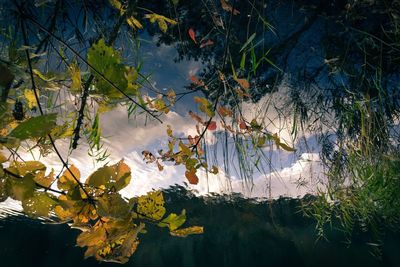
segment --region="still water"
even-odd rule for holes
[[[269,202],[259,202],[235,196],[196,197],[181,187],[175,187],[164,192],[168,210],[179,212],[184,207],[188,214],[188,223],[192,225],[204,225],[205,234],[180,238],[170,236],[165,229],[148,228],[148,233],[141,235],[141,244],[126,266],[133,266],[400,266],[400,256],[398,252],[398,245],[400,241],[400,234],[385,230],[380,260],[373,256],[371,246],[367,244],[371,238],[370,234],[355,230],[350,244],[346,243],[346,238],[337,228],[327,229],[327,240],[317,240],[314,221],[303,216],[300,207],[302,200],[283,198]],[[0,252],[1,266],[120,266],[112,263],[99,263],[92,259],[83,259],[84,249],[74,246],[79,230],[70,230],[67,225],[57,224],[47,224],[13,213],[0,219]]]

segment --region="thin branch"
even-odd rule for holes
[[[88,198],[91,203],[93,203],[93,200],[80,181],[74,174],[70,169],[57,148],[53,139],[51,135],[47,134],[52,146],[62,163],[69,172],[73,178],[78,184]],[[28,63],[32,86],[37,104],[41,115],[44,115],[44,113],[40,103],[38,92],[38,90],[36,86],[33,74],[33,70],[31,61],[29,51],[28,49],[25,49],[25,51]],[[29,42],[27,36],[24,19],[21,20],[21,25],[24,42],[25,46],[29,47]],[[22,11],[20,6],[16,3],[15,4],[22,15]]]
[[[157,120],[161,123],[163,123],[160,119],[149,110],[141,104],[139,103],[121,89],[117,86],[109,79],[106,77],[100,72],[74,49],[64,41],[60,38],[54,34],[47,31],[48,30],[44,27],[37,21],[33,18],[26,14],[22,13],[23,16],[32,22],[36,25],[42,30],[49,34],[60,43],[66,47],[81,60],[87,65],[98,75],[110,85],[115,89],[118,91],[132,102],[141,108],[151,116]]]

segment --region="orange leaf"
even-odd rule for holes
[[[193,41],[196,45],[197,43],[197,42],[195,38],[195,33],[193,29],[191,27],[188,31],[188,33],[190,37]]]
[[[246,90],[250,88],[250,86],[249,82],[245,79],[236,79],[236,80],[242,88]]]
[[[200,48],[204,48],[205,46],[209,46],[214,44],[215,43],[211,40],[207,40],[206,42],[201,43]]]
[[[189,170],[191,171],[187,171],[186,170],[185,175],[188,180],[190,184],[198,184],[199,180],[196,174],[196,170]]]
[[[220,105],[217,109],[217,110],[220,115],[220,116],[224,117],[228,116],[231,117],[233,116],[233,111],[231,109],[221,106]]]
[[[197,86],[203,86],[205,85],[203,81],[199,80],[196,76],[192,75],[191,74],[190,78],[193,84]]]
[[[208,125],[207,129],[211,131],[213,131],[217,129],[217,125],[215,121],[211,121]]]
[[[221,4],[221,6],[225,11],[233,13],[233,15],[237,15],[241,13],[238,10],[232,8],[232,6],[228,4],[225,0],[220,0]],[[231,10],[233,9],[233,11]]]
[[[203,120],[202,119],[202,118],[192,111],[189,111],[189,115],[196,121],[199,123],[204,124]]]

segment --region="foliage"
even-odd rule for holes
[[[171,235],[180,236],[185,236],[189,234],[198,234],[203,232],[203,228],[199,226],[179,229],[186,221],[185,209],[180,216],[172,213],[167,216],[161,191],[154,191],[143,196],[126,199],[121,196],[119,191],[128,185],[131,178],[130,168],[122,161],[110,166],[105,166],[100,168],[88,177],[84,183],[80,183],[80,171],[72,165],[67,168],[57,182],[57,191],[50,186],[56,181],[53,172],[47,174],[45,165],[37,161],[22,162],[14,161],[10,162],[9,167],[2,167],[8,159],[0,153],[1,164],[0,173],[0,192],[2,201],[9,197],[21,201],[24,212],[31,217],[37,217],[54,218],[62,222],[70,222],[71,228],[79,228],[82,232],[77,239],[77,246],[86,247],[85,257],[94,257],[99,260],[123,263],[127,262],[136,249],[139,243],[138,235],[145,232],[145,225],[149,223],[163,227],[167,226],[171,230]]]

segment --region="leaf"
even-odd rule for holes
[[[5,157],[1,151],[0,154],[0,164],[4,163],[4,162],[8,161],[8,158],[6,156]]]
[[[164,215],[166,211],[165,207],[164,206],[164,200],[163,195],[161,191],[152,191],[146,195],[138,197],[137,212],[140,216],[144,216],[148,218],[156,220],[160,220]]]
[[[195,96],[194,99],[194,101],[200,104],[199,108],[200,110],[201,111],[205,113],[210,117],[214,117],[215,113],[211,104],[206,98]]]
[[[219,106],[217,109],[217,113],[218,112],[220,116],[225,117],[232,117],[233,115],[233,111],[230,109],[223,106]]]
[[[22,206],[24,210],[24,211],[28,216],[35,217],[48,217],[51,210],[57,203],[57,201],[53,199],[53,197],[49,194],[45,192],[34,192],[32,197],[27,198],[22,201]]]
[[[186,211],[187,210],[183,209],[180,215],[173,213],[170,214],[160,222],[159,221],[158,226],[163,227],[167,227],[171,230],[169,231],[173,231],[177,229],[186,222]]]
[[[127,79],[125,78],[125,74],[126,68],[121,62],[121,58],[118,52],[111,47],[106,45],[104,40],[100,39],[97,43],[95,43],[90,47],[88,51],[87,58],[88,63],[92,66],[91,71],[95,78],[95,83],[97,92],[112,98],[121,98],[123,95],[117,90],[107,81],[98,73],[100,73],[110,81],[117,87],[124,92],[129,88]]]
[[[239,124],[239,128],[243,130],[246,130],[248,128],[245,121],[241,120]]]
[[[37,107],[37,103],[35,95],[33,90],[26,89],[25,91],[24,89],[24,95],[27,105],[28,103],[28,108],[31,110],[36,107]]]
[[[202,118],[192,111],[189,111],[189,115],[193,118],[192,119],[201,124],[204,124],[204,120],[203,122]]]
[[[64,171],[63,175],[58,179],[57,185],[59,189],[69,191],[75,188],[78,184],[79,183],[75,180],[77,179],[78,181],[80,178],[80,171],[73,165],[71,165],[68,169]]]
[[[77,238],[77,245],[81,247],[88,246],[94,246],[102,244],[106,240],[107,236],[106,231],[103,227],[93,227],[88,231],[82,232]]]
[[[170,233],[172,236],[185,237],[192,234],[202,234],[204,231],[203,227],[199,226],[193,226],[191,227],[185,228],[172,231]]]
[[[106,194],[99,198],[98,197],[97,206],[97,211],[98,215],[109,218],[120,219],[124,219],[128,217],[129,216],[130,208],[127,202],[122,198],[120,194],[114,193],[110,194]]]
[[[171,127],[171,125],[167,125],[167,131],[166,131],[168,136],[171,137],[173,137],[173,131]]]
[[[214,121],[210,121],[210,122],[207,127],[207,130],[213,131],[217,129],[217,123]]]
[[[164,16],[154,13],[152,14],[147,14],[146,13],[145,18],[149,19],[151,23],[153,23],[157,22],[159,27],[161,31],[165,33],[167,31],[168,27],[168,23],[172,25],[178,24],[177,23],[177,22]]]
[[[196,170],[194,169],[190,169],[192,170],[187,170],[185,173],[185,175],[188,180],[190,184],[194,184],[194,185],[198,184],[199,180],[198,176],[196,174]]]
[[[201,49],[207,46],[215,45],[214,44],[214,42],[213,41],[209,39],[210,40],[208,40],[205,42],[201,43],[200,48]]]
[[[188,31],[189,36],[193,41],[196,45],[197,43],[195,36],[195,32],[191,27]]]
[[[190,79],[194,85],[198,86],[197,87],[201,86],[205,86],[205,83],[201,80],[199,80],[196,76],[192,75],[191,74]]]
[[[27,161],[23,162],[13,161],[7,169],[9,171],[18,176],[23,177],[28,174],[32,174],[33,177],[36,174],[41,171],[45,171],[46,170],[46,166],[42,163],[38,161]]]
[[[29,118],[29,119],[19,124],[8,136],[13,137],[23,140],[34,138],[44,137],[51,132],[54,127],[56,127],[57,114],[55,113],[50,114]]]
[[[233,13],[233,15],[237,15],[241,13],[237,10],[232,8],[232,6],[228,4],[225,0],[220,0],[221,4],[221,6],[223,9],[224,10],[228,12]]]
[[[113,189],[117,191],[121,190],[129,184],[131,179],[131,171],[128,165],[121,160],[117,163],[111,166],[105,166],[100,168],[88,177],[85,183],[95,187],[99,187],[103,186],[108,189]]]
[[[280,147],[284,150],[290,152],[294,152],[297,150],[295,149],[294,148],[287,145],[283,143],[279,143],[279,147]]]
[[[253,33],[247,40],[240,50],[239,51],[240,54],[254,39],[256,37],[256,33]]]
[[[72,83],[71,84],[71,89],[76,91],[80,91],[81,89],[81,73],[79,67],[76,63],[72,63],[69,68],[69,72],[71,76]]]
[[[142,24],[134,17],[132,16],[128,18],[126,19],[128,20],[126,20],[129,26],[134,29],[141,29],[143,28]]]
[[[26,175],[28,176],[26,176],[22,178],[10,178],[6,181],[8,181],[8,193],[10,197],[16,200],[22,201],[32,196],[34,191],[35,186],[35,182],[33,181],[32,176]]]
[[[49,82],[54,80],[55,78],[56,77],[50,78],[48,78],[44,75],[37,69],[34,69],[32,70],[34,74],[38,76],[38,77],[44,81]]]
[[[251,87],[250,86],[249,82],[245,79],[241,79],[237,78],[238,79],[235,79],[238,83],[243,89],[247,90]]]
[[[44,187],[48,188],[52,185],[55,180],[54,173],[53,169],[50,174],[46,176],[44,171],[42,171],[35,175],[35,176],[33,179],[36,183]]]

